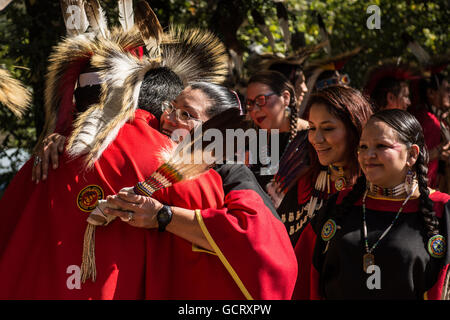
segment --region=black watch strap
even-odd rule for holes
[[[165,231],[166,226],[171,222],[173,214],[171,209],[169,206],[165,205],[163,205],[163,207],[158,211],[157,215],[158,227],[158,231],[162,232]]]

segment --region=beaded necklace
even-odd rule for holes
[[[402,204],[399,210],[391,223],[385,230],[379,238],[369,250],[367,231],[366,214],[366,207],[365,203],[366,197],[368,193],[368,190],[365,191],[362,201],[363,221],[363,232],[365,249],[366,253],[363,256],[363,269],[366,273],[368,267],[375,264],[374,256],[372,252],[374,251],[378,244],[387,234],[391,229],[397,220],[405,205],[411,197],[418,185],[415,185],[412,191],[408,195]]]
[[[405,183],[402,183],[392,188],[383,188],[371,183],[369,185],[369,190],[370,194],[375,195],[379,195],[391,197],[396,196],[398,196],[404,193],[406,189],[405,188]]]

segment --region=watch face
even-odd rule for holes
[[[159,211],[157,214],[158,227],[160,231],[164,231],[164,230],[168,223],[169,224],[172,218],[172,212],[169,206],[165,206],[165,204]]]
[[[169,222],[170,216],[169,212],[163,208],[158,214],[158,221],[165,224]]]

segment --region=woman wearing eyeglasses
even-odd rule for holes
[[[297,265],[293,249],[268,195],[264,192],[249,169],[243,164],[218,165],[194,179],[180,182],[157,191],[150,197],[131,195],[125,192],[106,198],[111,207],[120,207],[124,211],[105,208],[105,213],[121,217],[132,227],[149,229],[147,280],[147,299],[290,299],[295,284]],[[180,140],[179,132],[187,132],[195,127],[230,108],[238,108],[240,104],[237,95],[225,87],[204,82],[190,84],[172,103],[164,105],[160,128],[161,132],[175,140]],[[160,220],[160,212],[167,213],[170,207],[169,220]]]
[[[402,110],[384,110],[373,115],[363,130],[358,149],[358,159],[364,175],[359,178],[353,188],[332,197],[313,223],[317,239],[314,254],[311,291],[315,298],[340,299],[450,299],[450,257],[448,247],[450,208],[450,195],[427,188],[427,172],[428,154],[420,124],[411,114]]]
[[[226,109],[229,104],[223,96],[220,103],[214,104],[212,108],[210,100],[217,100],[218,91],[208,90],[208,84],[204,83],[197,83],[185,88],[179,96],[173,101],[163,106],[163,113],[160,120],[160,131],[167,136],[171,137],[173,132],[178,129],[184,129],[188,132],[196,126],[209,119],[211,115],[217,114]],[[208,97],[208,93],[215,96],[212,98]],[[178,140],[178,137],[172,137],[174,140]],[[214,110],[209,109],[214,108]]]
[[[294,138],[298,131],[306,129],[309,124],[304,120],[297,117],[297,106],[300,105],[306,86],[303,82],[300,88],[301,93],[297,96],[294,88],[290,81],[280,72],[270,70],[266,70],[255,74],[249,79],[247,88],[246,111],[253,121],[257,128],[267,130],[267,140],[258,142],[258,160],[256,164],[251,163],[250,167],[262,187],[267,191],[267,185],[272,179],[277,170],[273,163],[264,166],[261,164],[262,160],[261,156],[270,157],[272,152],[271,148],[274,138],[278,140],[278,154],[280,159],[290,141]],[[293,237],[294,231],[292,221],[292,215],[296,210],[297,200],[297,191],[294,186],[288,193],[277,210],[288,231],[289,235]],[[278,129],[278,134],[273,132]],[[275,168],[270,171],[270,167]]]

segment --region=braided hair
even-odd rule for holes
[[[413,167],[418,181],[418,187],[420,194],[420,211],[423,219],[425,231],[428,239],[439,233],[439,223],[433,208],[433,203],[429,197],[428,182],[427,176],[428,170],[427,166],[428,162],[428,154],[424,139],[422,129],[417,119],[408,112],[398,109],[391,109],[377,112],[371,117],[369,121],[378,120],[384,122],[396,132],[399,141],[403,143],[409,147],[414,144],[418,146],[420,150],[417,160]],[[366,184],[366,179],[363,174],[357,181],[352,190],[343,200],[337,211],[337,219],[341,218],[359,198],[361,198],[365,190]]]

